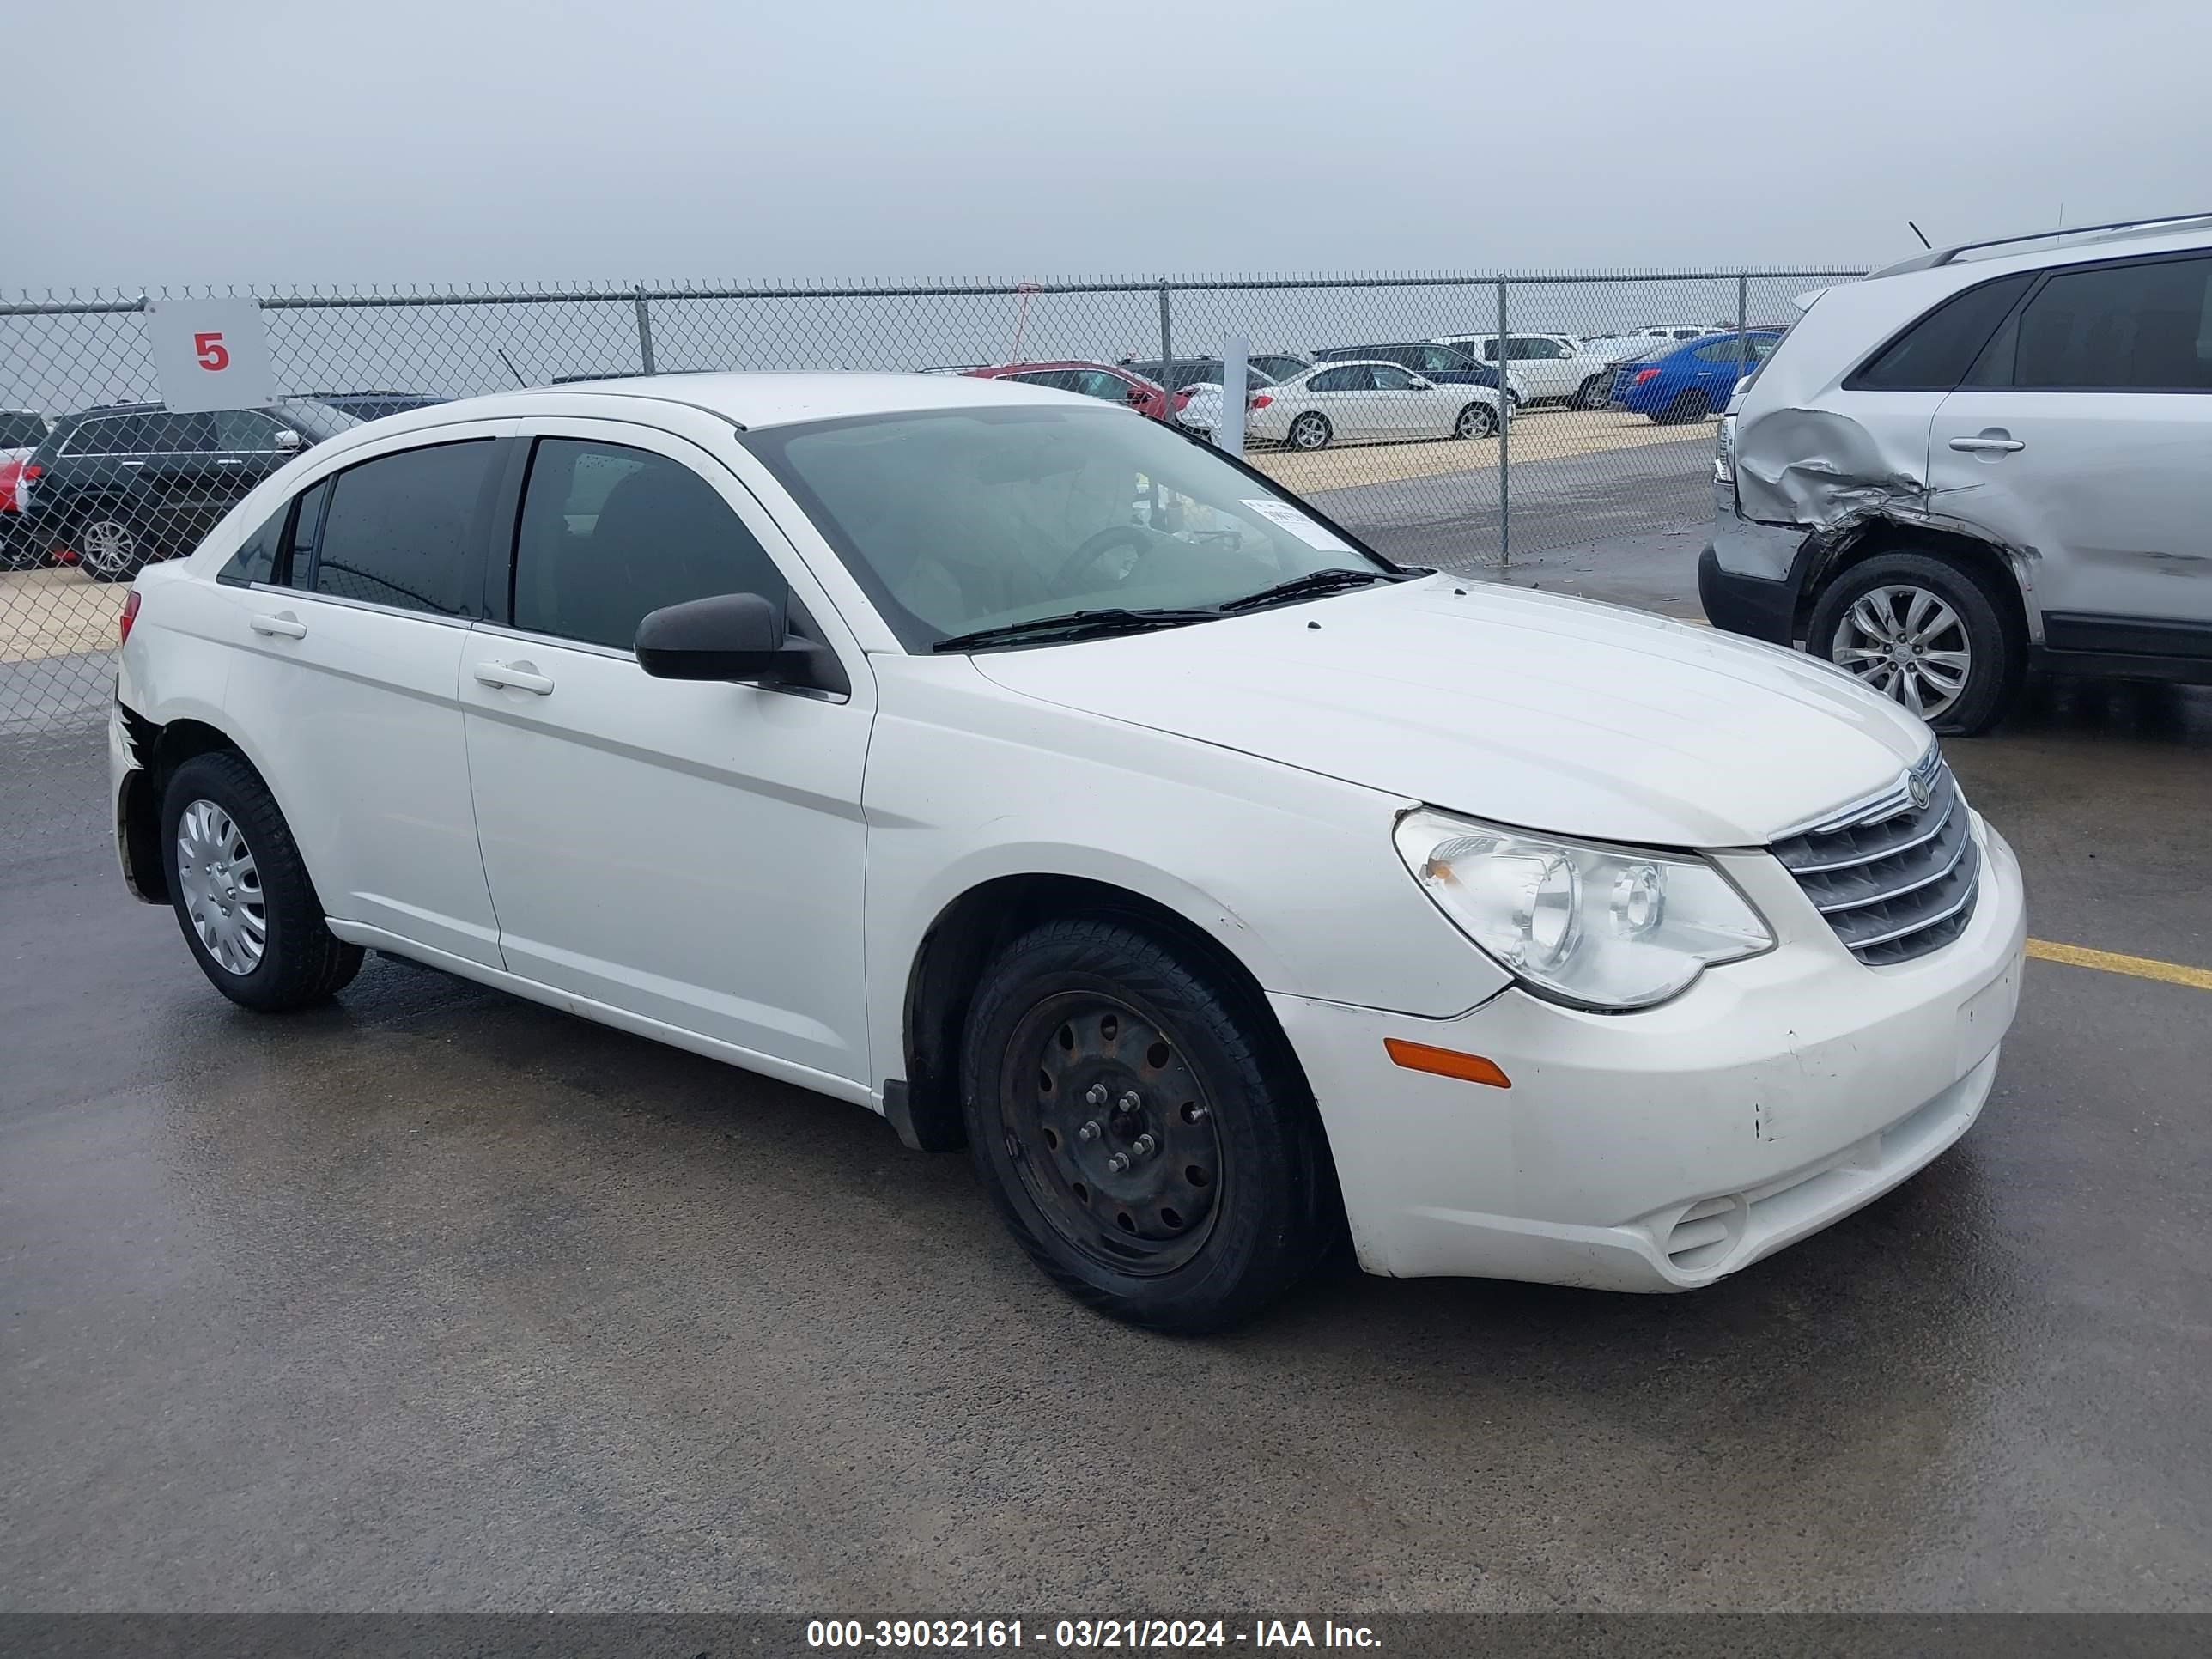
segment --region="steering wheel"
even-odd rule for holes
[[[1154,550],[1161,532],[1132,523],[1113,525],[1087,538],[1072,553],[1056,574],[1055,586],[1064,592],[1108,550],[1121,542],[1128,542],[1139,550],[1139,559],[1121,579],[1125,582],[1146,555]]]

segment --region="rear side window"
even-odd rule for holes
[[[1948,391],[1960,385],[1996,331],[2035,276],[2027,271],[1988,283],[1945,300],[1908,327],[1845,383],[1847,389]]]
[[[733,592],[759,593],[781,610],[787,601],[787,586],[773,561],[719,493],[690,468],[652,451],[549,437],[538,441],[526,483],[514,553],[513,623],[521,629],[626,650],[633,648],[639,623],[653,610],[696,599]]]
[[[2197,257],[2064,272],[2050,276],[2020,314],[2011,385],[2031,388],[2160,391],[2212,391],[2212,258]]]
[[[493,440],[483,439],[404,451],[363,463],[333,479],[312,566],[311,586],[317,592],[447,616],[459,616],[468,606],[471,549],[478,544],[492,480]]]
[[[239,583],[271,583],[281,563],[284,535],[291,511],[291,503],[287,501],[242,544],[218,574],[218,580]]]

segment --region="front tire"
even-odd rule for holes
[[[961,1082],[969,1139],[980,1171],[1009,1228],[1041,1268],[1065,1290],[1097,1310],[1136,1325],[1185,1334],[1221,1330],[1251,1318],[1298,1281],[1336,1238],[1336,1211],[1319,1123],[1294,1061],[1260,1007],[1138,928],[1115,920],[1068,920],[1045,924],[1012,943],[988,969],[968,1016]]]
[[[264,783],[249,763],[235,752],[218,751],[195,757],[179,766],[164,792],[161,817],[163,856],[169,895],[188,946],[212,985],[235,1002],[260,1012],[285,1012],[324,1000],[352,981],[362,963],[364,951],[332,935],[291,833]]]
[[[1485,438],[1494,435],[1498,428],[1496,413],[1488,404],[1473,403],[1462,407],[1455,418],[1452,435],[1462,440]]]
[[[1316,412],[1310,411],[1301,414],[1293,420],[1288,430],[1288,444],[1294,449],[1309,452],[1321,449],[1328,445],[1333,435],[1333,428],[1326,417]]]
[[[1852,567],[1820,594],[1808,625],[1808,648],[1924,719],[1939,733],[1972,737],[1990,729],[2009,710],[2024,677],[2027,653],[2023,629],[1984,576],[1948,557],[1930,553],[1902,551],[1882,554]]]

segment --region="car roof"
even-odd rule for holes
[[[1098,399],[996,377],[835,371],[757,371],[632,377],[495,392],[384,417],[376,428],[386,434],[434,427],[459,420],[511,418],[559,410],[565,398],[618,398],[705,411],[747,430],[855,416],[997,405],[1054,404],[1097,409]]]
[[[1096,369],[1116,374],[1122,378],[1131,378],[1134,364],[1112,365],[1093,360],[1049,360],[1017,362],[996,365],[979,366],[969,373],[981,376],[1043,370]]]

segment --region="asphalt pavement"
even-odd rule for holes
[[[842,1613],[1589,1609],[2212,1609],[2212,1429],[2203,1363],[2212,1318],[2212,993],[2036,960],[1985,1116],[1959,1148],[1869,1210],[1709,1291],[1649,1299],[1470,1281],[1381,1282],[1343,1267],[1255,1329],[1206,1342],[1152,1337],[1100,1320],[1048,1287],[999,1229],[964,1158],[912,1155],[870,1114],[404,964],[377,958],[335,1005],[285,1019],[246,1015],[204,985],[167,912],[133,903],[111,870],[89,735],[0,738],[15,811],[0,889],[0,1610],[775,1609]],[[1996,737],[1948,745],[1968,793],[2021,851],[2039,938],[2212,966],[2212,693],[2059,683]],[[1679,605],[1695,539],[1661,533],[1548,554],[1520,579]]]

